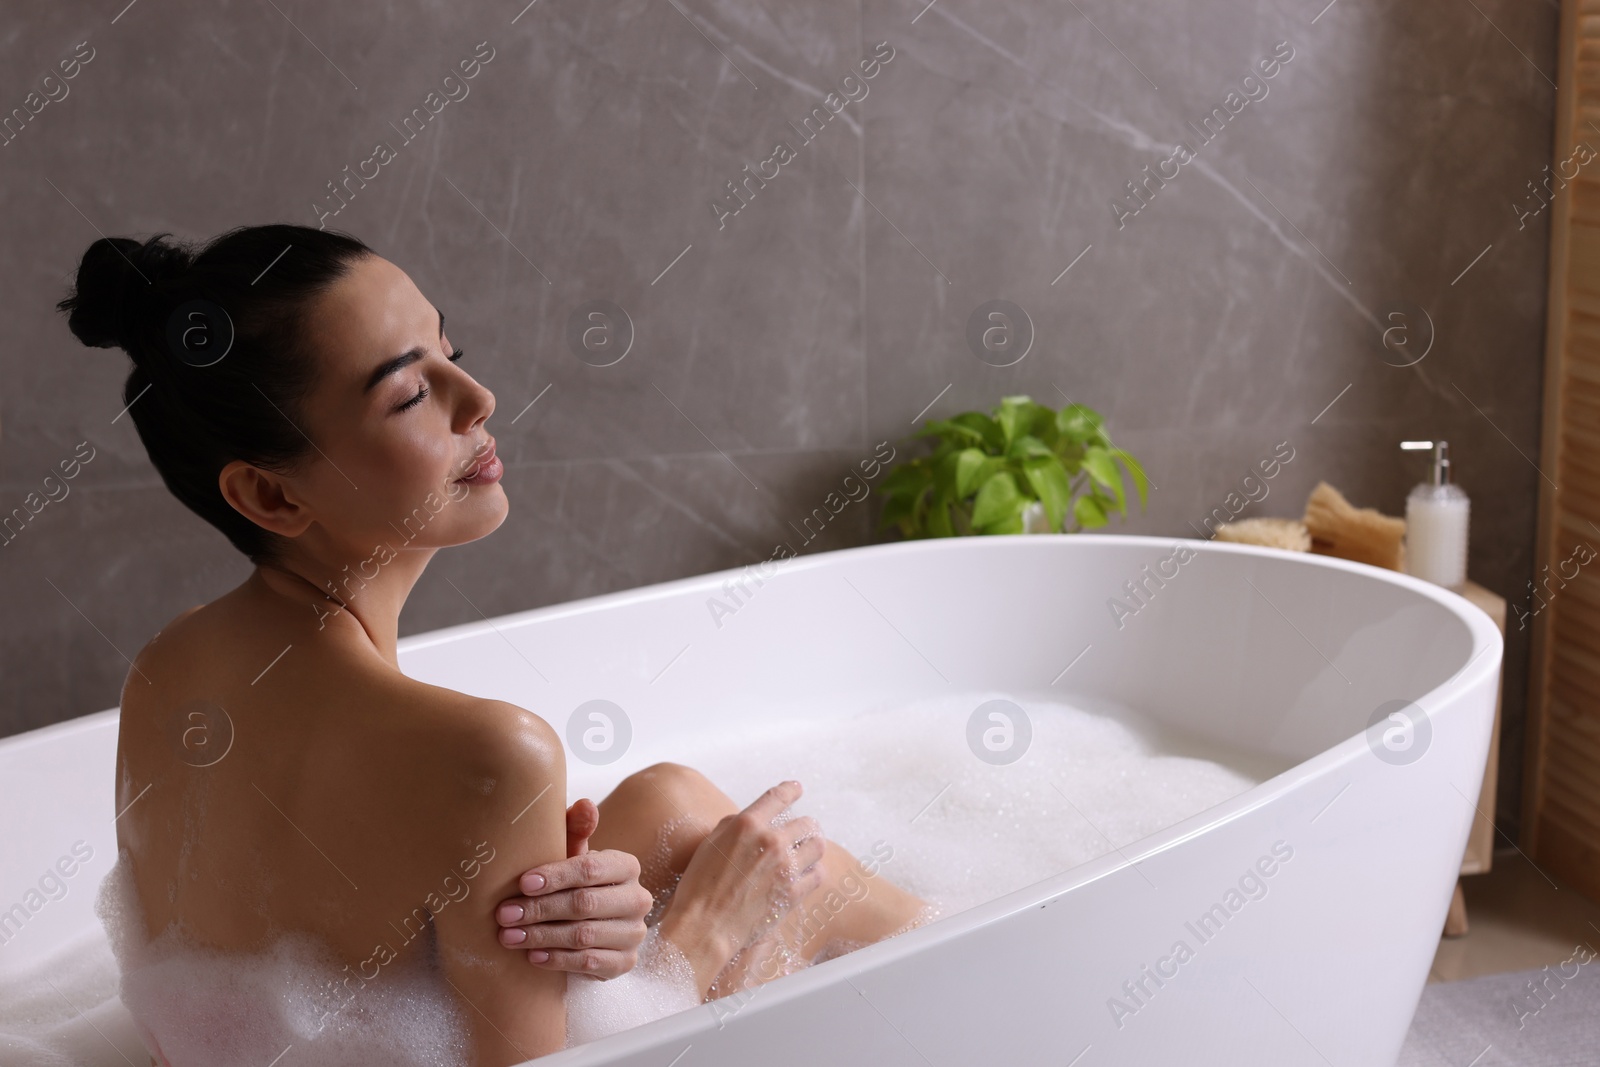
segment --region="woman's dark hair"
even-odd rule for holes
[[[143,242],[124,237],[100,238],[82,256],[72,294],[57,304],[74,335],[87,346],[122,348],[134,361],[122,396],[152,463],[171,492],[185,505],[220,531],[255,564],[281,561],[282,539],[248,520],[222,497],[218,481],[223,466],[237,459],[276,473],[291,473],[314,447],[302,429],[302,404],[316,385],[317,357],[304,325],[308,306],[372,249],[350,234],[290,224],[271,224],[230,229],[197,251],[160,233]]]

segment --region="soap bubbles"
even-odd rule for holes
[[[1385,702],[1377,707],[1371,716],[1365,733],[1369,747],[1380,760],[1391,765],[1400,766],[1411,764],[1421,758],[1431,743],[1431,723],[1423,709],[1411,701],[1395,699]]]
[[[566,1048],[580,1045],[682,1011],[692,1010],[702,1003],[692,963],[675,945],[660,936],[659,926],[650,926],[638,950],[636,967],[622,975],[606,980],[575,972],[567,972]]]
[[[966,726],[967,746],[978,759],[994,765],[1006,765],[1016,762],[1025,754],[1032,740],[1032,724],[1025,710],[1010,700],[999,698],[987,701],[976,708],[969,717]]]

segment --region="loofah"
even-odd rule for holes
[[[1319,482],[1310,495],[1303,521],[1311,537],[1310,551],[1396,570],[1403,570],[1403,543],[1405,524],[1404,519],[1385,515],[1372,508],[1354,508],[1340,492],[1325,482]]]
[[[1304,523],[1296,519],[1257,517],[1221,524],[1215,530],[1215,540],[1251,544],[1303,552],[1311,550],[1311,537]]]

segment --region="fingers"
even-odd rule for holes
[[[605,885],[636,880],[640,872],[639,861],[630,853],[612,849],[588,851],[530,869],[522,875],[518,886],[525,895],[549,893],[583,885]]]
[[[798,876],[809,872],[825,855],[826,841],[819,832],[800,841],[792,850],[792,871]]]
[[[797,800],[803,792],[802,786],[798,781],[788,780],[770,788],[743,811],[757,818],[762,825],[768,824],[786,808]]]
[[[588,974],[606,980],[625,974],[635,966],[638,953],[601,949],[570,950],[557,948],[548,950],[537,949],[527,952],[530,962],[543,968]]]
[[[557,921],[588,919],[642,919],[649,911],[654,901],[650,892],[634,880],[612,885],[584,886],[534,897],[513,897],[501,902],[496,911],[496,919],[501,927],[523,927]],[[602,853],[589,853],[596,857]]]
[[[801,870],[789,887],[788,899],[790,904],[797,904],[821,886],[825,872],[823,865],[819,862],[813,861],[811,865]],[[821,858],[821,850],[819,846],[817,859]]]
[[[826,842],[818,822],[813,816],[801,816],[775,827],[778,839],[778,847],[788,854],[781,857],[782,867],[791,876],[798,875],[823,856]]]
[[[608,918],[542,923],[526,928],[502,928],[498,933],[502,945],[526,950],[559,948],[576,950],[593,949],[618,952],[636,950],[648,932],[642,918]]]
[[[597,806],[589,798],[580,798],[567,810],[567,855],[571,857],[588,852],[588,839],[598,826],[599,814]]]
[[[780,834],[788,846],[792,848],[796,847],[806,840],[814,838],[821,838],[822,832],[819,822],[813,816],[802,816],[779,825]]]

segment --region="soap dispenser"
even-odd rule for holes
[[[1404,441],[1400,447],[1405,450],[1433,449],[1432,478],[1416,486],[1407,497],[1404,572],[1458,592],[1466,582],[1469,518],[1469,500],[1466,493],[1453,482],[1447,442],[1442,441]]]

